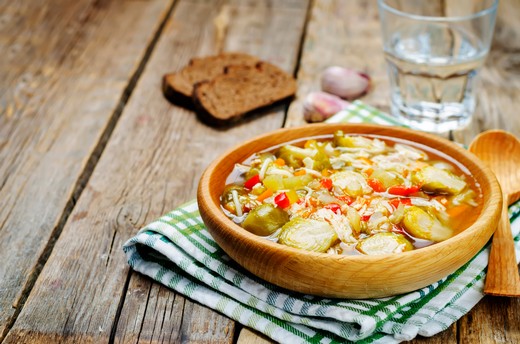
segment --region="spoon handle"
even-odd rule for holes
[[[491,295],[516,297],[520,296],[520,278],[515,253],[514,241],[512,236],[508,214],[508,198],[504,197],[501,217],[499,221],[497,229],[493,236],[491,249],[485,284],[484,293]]]

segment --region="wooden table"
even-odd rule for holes
[[[0,342],[5,343],[86,343],[181,342],[258,343],[267,341],[239,324],[172,291],[129,269],[120,246],[145,224],[195,196],[198,179],[209,162],[227,148],[247,138],[276,128],[303,124],[301,100],[309,91],[318,89],[318,74],[327,66],[339,64],[364,71],[373,77],[373,89],[361,100],[388,111],[388,84],[382,53],[376,1],[308,0],[231,0],[227,1],[179,0],[120,1],[106,0],[36,0],[32,1],[1,1],[0,8],[0,181]],[[163,98],[160,88],[162,74],[179,69],[192,57],[225,51],[245,51],[272,62],[298,77],[298,96],[289,108],[276,107],[261,117],[226,130],[216,130],[200,123],[192,112],[172,105]],[[520,136],[520,1],[501,0],[492,51],[482,72],[483,86],[479,91],[476,119],[468,129],[452,135],[457,141],[467,143],[478,132],[491,128],[504,128]],[[413,341],[436,343],[520,343],[520,300],[486,297],[468,314],[444,332],[432,338]]]

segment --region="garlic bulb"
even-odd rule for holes
[[[323,92],[312,92],[307,95],[304,101],[304,117],[307,122],[321,122],[325,120],[348,106],[350,103],[334,95]]]
[[[370,77],[366,74],[350,69],[337,66],[333,66],[328,68],[322,73],[321,80],[321,86],[323,91],[324,91],[345,99],[351,100],[359,97],[367,92],[370,86]]]

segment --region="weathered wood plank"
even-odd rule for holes
[[[260,333],[253,330],[247,328],[243,328],[240,332],[240,334],[237,340],[237,344],[265,344],[274,343],[274,341]]]
[[[351,1],[329,0],[316,0],[313,5],[303,47],[299,70],[297,75],[298,85],[297,97],[290,106],[286,126],[295,126],[305,124],[303,117],[303,100],[308,93],[320,90],[320,75],[325,68],[335,65],[356,69],[366,73],[372,78],[372,89],[360,100],[384,110],[388,110],[388,95],[389,85],[386,72],[386,67],[382,52],[382,44],[377,9],[377,3],[360,0]]]
[[[520,300],[515,298],[493,297],[487,296],[471,311],[458,322],[459,326],[459,335],[461,343],[520,343],[520,318],[518,311],[520,308]]]
[[[279,2],[271,6],[265,2],[220,2],[218,6],[201,6],[197,3],[180,3],[176,9],[172,23],[191,18],[186,14],[196,12],[200,22],[215,23],[207,29],[216,40],[207,42],[199,42],[183,49],[194,49],[184,56],[200,55],[203,50],[210,54],[213,50],[244,51],[254,54],[277,64],[287,71],[292,73],[296,65],[300,37],[302,33],[307,3],[290,1]],[[115,341],[125,343],[143,340],[159,341],[162,333],[149,325],[150,319],[164,318],[164,309],[142,309],[143,299],[126,298],[117,329]],[[199,326],[208,321],[207,309],[187,300],[184,310],[185,314],[189,312],[193,314],[190,325],[186,318],[182,319],[182,323],[164,322],[162,331],[169,333],[176,333],[185,340],[200,342],[228,342],[233,339],[234,327],[232,322],[220,318],[220,326],[225,326],[230,331],[215,331],[217,324],[212,325],[211,335],[207,335],[208,331],[187,331],[188,326]],[[204,141],[215,135],[227,146],[255,134],[280,127],[283,122],[283,108],[279,108],[275,117],[271,119],[260,118],[251,123],[245,124],[244,128],[231,129],[237,136],[224,139],[220,133],[199,128],[200,124],[193,125],[198,144],[204,145]],[[157,50],[157,56],[170,56],[170,49],[178,47],[177,39],[184,34],[177,27],[164,33]],[[138,285],[142,283],[143,277],[137,274],[132,274],[127,295]],[[281,30],[287,31],[285,35],[278,37],[276,42],[270,42],[265,39],[274,36]],[[187,197],[194,197],[194,186],[188,190]],[[212,150],[220,152],[224,147],[213,146]],[[151,60],[150,66],[158,64],[157,60]],[[202,170],[197,166],[197,180]],[[199,130],[204,130],[204,136],[197,134]],[[179,152],[179,159],[183,159],[185,154]],[[176,64],[172,69],[178,68],[183,64]],[[212,156],[208,161],[217,156],[212,151]],[[158,67],[158,73],[166,71]],[[176,60],[179,52],[175,52]],[[174,113],[177,117],[178,108]],[[186,116],[193,116],[190,112]]]
[[[48,245],[61,230],[61,221],[70,211],[74,201],[73,193],[81,188],[80,176],[88,176],[87,161],[96,151],[104,132],[110,131],[122,97],[169,5],[163,1],[135,2],[97,1],[88,0],[70,1],[55,0],[22,2],[4,1],[0,4],[0,48],[2,55],[0,70],[0,212],[0,314],[0,340],[4,335],[19,307],[25,292],[32,284],[38,269],[39,260],[46,256],[52,244]]]
[[[481,74],[481,82],[477,98],[477,106],[474,120],[467,129],[455,134],[455,139],[460,142],[469,143],[474,136],[480,132],[490,129],[498,128],[506,130],[520,137],[520,117],[517,112],[520,107],[520,100],[518,96],[520,92],[520,23],[518,19],[520,15],[520,5],[518,1],[510,0],[499,1],[496,25],[491,50]]]
[[[233,338],[233,322],[197,304],[185,300],[136,274],[131,275],[127,291],[125,285],[129,271],[120,247],[139,227],[194,196],[199,177],[206,165],[225,149],[246,138],[281,126],[284,119],[284,107],[273,108],[262,117],[227,130],[216,130],[201,124],[191,112],[173,106],[166,102],[161,93],[161,78],[164,73],[181,68],[192,56],[213,53],[219,49],[234,50],[240,49],[276,63],[289,72],[294,71],[308,2],[294,1],[214,1],[179,1],[135,90],[130,99],[96,168],[65,226],[22,311],[6,339],[5,343],[43,342],[59,338],[60,342],[107,342],[120,300],[126,295],[130,295],[122,307],[121,321],[114,330],[114,339],[119,342],[154,341],[181,336],[183,340],[217,341],[228,342]],[[229,21],[219,43],[213,21],[222,10],[229,11]],[[277,36],[283,26],[285,34]],[[223,329],[225,333],[212,337]]]

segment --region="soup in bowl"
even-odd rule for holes
[[[501,195],[495,176],[474,156],[457,145],[438,137],[405,129],[372,125],[332,125],[325,124],[280,130],[258,137],[230,150],[210,165],[203,175],[199,184],[198,199],[201,215],[210,233],[229,256],[254,274],[268,281],[291,290],[324,296],[357,298],[380,297],[411,291],[435,282],[463,265],[485,245],[495,229],[500,209]]]

